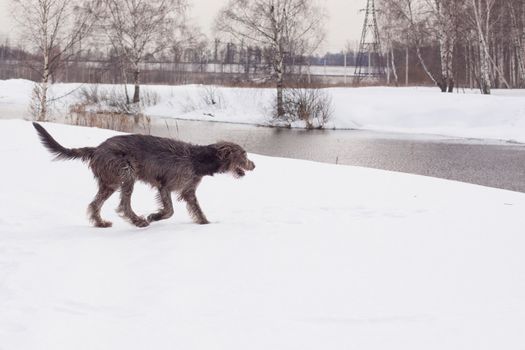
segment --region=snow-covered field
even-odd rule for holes
[[[369,88],[339,88],[327,89],[333,100],[333,119],[325,127],[341,129],[357,129],[418,134],[430,134],[469,138],[508,140],[525,143],[525,90],[495,90],[493,96],[482,96],[476,91],[462,91],[452,94],[441,94],[437,88],[401,88],[371,87]],[[229,122],[265,125],[270,122],[275,91],[271,89],[209,87],[196,85],[186,86],[145,86],[142,91],[154,92],[158,97],[158,103],[145,109],[146,114],[158,117]],[[27,114],[32,83],[24,80],[0,80],[0,118],[19,118]],[[52,97],[68,95],[55,103],[55,113],[64,114],[68,106],[78,101],[78,92],[66,95],[80,86],[78,84],[55,84],[53,88]],[[101,85],[100,90],[123,90],[121,86]],[[205,101],[211,96],[217,104],[211,105]]]
[[[206,178],[198,192],[204,211],[213,224],[205,226],[194,225],[179,202],[174,218],[140,230],[125,223],[115,215],[116,197],[105,205],[103,215],[115,223],[112,229],[96,229],[89,226],[84,211],[96,188],[89,170],[81,162],[53,162],[40,144],[30,123],[18,120],[0,121],[0,317],[0,350],[141,349],[375,349],[448,349],[523,349],[525,345],[525,194],[397,173],[251,155],[258,168],[240,181],[226,175]],[[65,146],[95,145],[115,132],[49,124],[45,127]],[[156,209],[153,190],[139,185],[133,198],[136,211],[144,215]]]

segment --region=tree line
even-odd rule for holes
[[[412,55],[425,77],[444,92],[452,92],[459,82],[468,87],[478,87],[483,94],[490,94],[492,88],[516,88],[525,86],[525,0],[378,0],[380,10],[378,15],[387,65],[396,83],[403,83],[401,71],[407,74],[410,67],[406,64]]]
[[[326,10],[315,0],[229,0],[217,15],[215,21],[215,38],[211,43],[188,20],[188,0],[11,0],[14,16],[21,30],[21,40],[29,52],[12,51],[27,62],[37,82],[33,93],[38,119],[44,120],[47,114],[48,90],[54,76],[72,60],[86,55],[110,57],[111,71],[117,81],[135,86],[130,94],[125,88],[127,104],[138,104],[141,97],[141,87],[145,63],[166,60],[203,62],[218,61],[245,64],[247,74],[252,63],[257,68],[265,66],[259,73],[276,88],[275,113],[277,117],[285,117],[287,103],[285,89],[293,83],[291,72],[296,66],[328,62],[354,64],[357,54],[348,48],[340,53],[326,56],[321,61],[313,55],[325,39]],[[390,82],[397,85],[410,83],[433,83],[444,92],[451,92],[459,86],[476,87],[488,95],[493,87],[525,87],[525,0],[377,0],[378,14],[384,59]],[[10,53],[4,50],[2,56]]]
[[[14,16],[20,26],[22,39],[30,49],[30,64],[38,79],[33,94],[37,119],[45,120],[49,103],[48,92],[52,78],[65,62],[89,48],[102,46],[113,52],[125,83],[134,84],[133,94],[128,95],[126,88],[126,98],[129,104],[138,104],[140,100],[140,88],[143,63],[152,57],[180,55],[183,48],[190,46],[198,47],[202,35],[188,23],[188,5],[187,0],[12,0]],[[218,34],[226,41],[244,43],[263,49],[271,68],[267,74],[274,83],[277,91],[276,104],[276,117],[284,117],[283,90],[286,84],[286,70],[291,58],[312,54],[324,38],[324,10],[313,0],[230,0],[217,16],[215,27]]]

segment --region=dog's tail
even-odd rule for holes
[[[87,161],[92,158],[95,148],[91,147],[77,148],[69,149],[64,147],[57,142],[40,124],[33,122],[34,127],[38,133],[41,141],[45,148],[57,157],[54,158],[57,160],[65,160],[80,159],[84,161]]]

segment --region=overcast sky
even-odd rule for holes
[[[327,25],[327,39],[322,51],[338,52],[344,48],[347,41],[357,41],[359,38],[363,20],[363,14],[358,11],[366,5],[366,0],[320,0],[326,7],[330,16]],[[191,14],[197,24],[201,27],[205,34],[210,35],[212,23],[217,12],[228,0],[189,0],[192,5],[192,9]],[[10,0],[0,0],[0,33],[1,37],[9,36],[14,37],[14,24],[10,17],[9,6]]]

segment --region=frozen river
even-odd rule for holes
[[[149,133],[160,136],[168,136],[199,144],[213,143],[218,140],[227,140],[239,143],[250,152],[272,156],[312,160],[322,162],[368,167],[423,175],[466,182],[516,191],[525,192],[525,145],[504,142],[462,139],[436,136],[381,133],[362,131],[312,131],[280,129],[234,124],[188,121],[154,118],[148,131],[138,127],[135,131]]]

